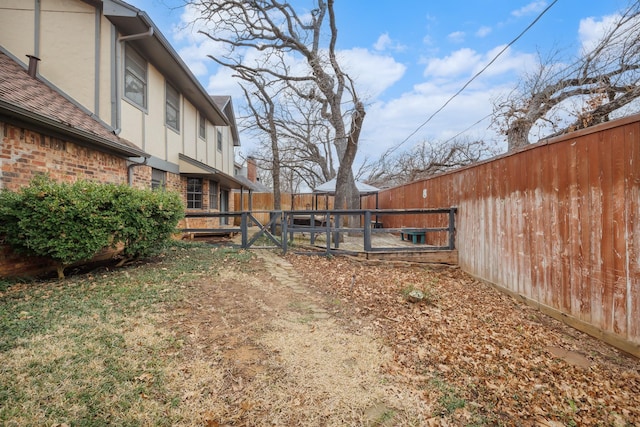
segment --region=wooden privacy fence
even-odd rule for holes
[[[318,195],[309,193],[303,194],[281,193],[281,210],[290,211],[320,209],[324,210],[329,209],[333,209],[333,197],[327,197],[323,194]],[[273,193],[256,193],[246,194],[234,193],[234,207],[244,206],[245,210],[249,206],[257,219],[263,222],[269,221],[269,211],[274,210],[274,197]],[[243,197],[241,205],[241,196]]]
[[[463,270],[537,306],[543,311],[630,353],[640,356],[640,114],[535,144],[521,151],[456,171],[379,192],[379,209],[430,208],[444,206],[458,206],[456,242],[460,266]],[[372,208],[375,200],[371,197],[363,201],[363,208]],[[384,226],[399,227],[392,218],[384,218]]]

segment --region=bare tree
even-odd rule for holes
[[[238,67],[236,76],[249,84],[241,86],[247,102],[246,108],[251,119],[249,129],[254,129],[258,130],[267,137],[273,160],[270,168],[274,194],[274,209],[278,210],[281,209],[281,185],[280,154],[278,142],[278,130],[276,126],[276,105],[274,99],[278,94],[281,89],[277,84],[265,81],[261,75],[252,72],[242,67]]]
[[[379,187],[389,187],[427,178],[436,174],[468,165],[497,154],[497,149],[479,140],[456,139],[445,143],[432,143],[425,141],[408,150],[393,156],[382,156],[378,162],[370,166],[366,180],[369,184]]]
[[[353,81],[341,68],[336,55],[337,29],[334,8],[334,0],[317,0],[316,8],[307,14],[298,13],[290,3],[273,0],[238,1],[234,0],[185,0],[200,12],[200,19],[212,24],[209,31],[199,31],[212,40],[227,47],[227,53],[221,57],[210,56],[218,65],[263,76],[264,80],[286,82],[290,88],[301,87],[305,89],[304,96],[320,103],[322,116],[330,125],[333,131],[333,141],[339,161],[335,202],[337,206],[357,207],[359,200],[352,171],[352,167],[358,147],[360,131],[365,115],[365,109],[356,92]],[[291,58],[301,60],[306,65],[302,71],[291,66]],[[349,114],[345,114],[344,105],[348,105]],[[328,45],[320,45],[327,38]],[[259,58],[252,61],[248,58]]]
[[[322,105],[313,98],[307,98],[300,96],[294,90],[283,97],[286,107],[282,108],[282,116],[279,120],[278,125],[282,156],[281,161],[281,167],[291,171],[291,176],[298,185],[303,185],[309,188],[313,188],[335,177],[333,137],[333,129],[322,116]]]
[[[251,154],[271,175],[269,182],[278,184],[274,185],[276,210],[279,206],[280,192],[297,192],[313,188],[335,177],[333,137],[333,131],[321,114],[322,105],[315,100],[300,95],[277,82],[268,85],[252,73],[247,76],[238,75],[242,80],[246,78],[251,81],[253,92],[242,85],[248,105],[242,110],[246,113],[240,117],[243,129],[254,138],[260,148]]]
[[[585,50],[580,57],[568,66],[558,65],[554,57],[540,61],[537,70],[523,79],[519,88],[503,99],[494,101],[494,125],[507,135],[509,151],[528,145],[532,128],[538,126],[550,129],[546,136],[554,136],[600,123],[609,120],[610,115],[617,113],[640,96],[640,7],[640,2],[635,1],[610,24],[597,44]]]

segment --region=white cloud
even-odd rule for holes
[[[439,77],[446,77],[455,76],[466,73],[470,70],[474,68],[475,64],[481,62],[482,56],[472,49],[468,48],[464,48],[456,51],[450,55],[443,58],[433,58],[428,61],[427,66],[424,72],[424,76]]]
[[[387,50],[398,51],[398,52],[406,50],[406,46],[402,45],[391,39],[388,33],[383,33],[374,44],[373,47],[376,51],[385,51]]]
[[[488,77],[502,75],[509,73],[517,75],[534,66],[537,62],[536,55],[528,53],[518,52],[508,47],[498,58],[494,63],[483,72],[483,76]],[[498,53],[504,49],[505,45],[500,45],[485,53],[481,62],[474,66],[473,74],[478,72],[495,57]]]
[[[373,98],[377,97],[389,87],[402,78],[406,70],[406,66],[400,63],[396,62],[394,58],[390,56],[376,54],[361,48],[348,49],[339,53],[344,69],[356,82],[361,95]]]
[[[389,33],[385,33],[381,35],[380,36],[374,45],[374,49],[378,51],[383,51],[390,47],[392,45],[392,41],[388,34]]]
[[[485,37],[491,33],[492,32],[492,28],[487,26],[482,26],[477,30],[475,34],[476,36],[481,38]]]
[[[375,159],[388,149],[397,145],[407,138],[456,92],[460,86],[453,84],[446,87],[432,82],[424,82],[405,94],[388,102],[378,102],[369,106],[361,136],[361,159],[365,155]],[[490,90],[467,90],[454,99],[439,113],[398,149],[403,151],[424,140],[440,142],[455,136],[492,112],[491,100],[511,87],[510,85],[492,87]],[[465,133],[464,137],[483,139],[487,141],[494,141],[502,147],[504,138],[489,127],[489,120],[486,119]]]
[[[219,67],[215,74],[210,74],[206,88],[210,94],[219,95],[227,95],[232,97],[236,109],[239,105],[244,104],[244,96],[239,84],[239,82],[237,78],[232,77],[233,72],[229,69],[223,67]]]
[[[516,17],[521,17],[529,15],[540,12],[547,6],[547,2],[543,0],[536,0],[526,5],[519,9],[512,11],[511,14]]]
[[[592,17],[589,17],[581,20],[579,26],[578,35],[583,51],[591,51],[598,43],[602,38],[606,31],[609,30],[620,17],[619,15],[608,15],[610,16],[605,16],[599,21]]]
[[[459,31],[458,31],[448,34],[447,37],[451,43],[460,43],[464,42],[466,36],[465,32]]]
[[[489,63],[498,53],[504,49],[504,45],[500,45],[483,54],[469,48],[463,48],[458,50],[443,58],[431,58],[427,61],[427,65],[424,72],[425,77],[451,80],[451,78],[458,76],[473,76]],[[513,51],[510,47],[504,52],[483,73],[484,78],[501,75],[508,73],[520,73],[528,67],[534,64],[536,60],[535,55]]]

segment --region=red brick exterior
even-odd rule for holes
[[[0,122],[0,188],[16,191],[22,187],[27,186],[36,174],[46,173],[57,181],[75,182],[80,179],[109,183],[122,184],[127,183],[127,163],[125,159],[81,146],[75,143],[55,138],[30,130]],[[54,265],[43,259],[20,256],[13,253],[0,241],[0,277],[20,276],[25,274],[34,275],[55,269]],[[151,174],[149,167],[134,168],[135,183],[140,187],[144,186],[144,174]],[[138,169],[149,169],[148,173]]]
[[[81,179],[106,183],[124,184],[128,183],[128,163],[126,159],[79,145],[73,142],[59,139],[6,123],[0,122],[0,188],[15,191],[29,184],[35,175],[46,172],[55,181],[74,182]],[[14,255],[3,245],[0,236],[0,277],[23,275],[35,275],[51,269],[42,259],[34,259]],[[132,185],[136,188],[151,188],[152,167],[145,165],[131,165]],[[186,196],[187,178],[174,173],[166,173],[166,189],[180,193],[186,207]],[[219,211],[215,209],[208,209],[209,180],[203,179],[203,209],[193,210],[198,212]],[[220,227],[219,219],[200,219],[196,227]],[[193,225],[184,220],[177,226],[182,229]],[[230,197],[228,209],[233,210],[234,197]]]
[[[79,179],[84,179],[101,182],[123,184],[127,182],[127,165],[125,159],[81,146],[75,143],[58,139],[29,130],[0,122],[1,139],[0,152],[0,188],[5,188],[14,191],[28,184],[37,173],[48,173],[54,180],[73,182]]]

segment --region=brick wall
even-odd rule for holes
[[[0,122],[0,187],[14,191],[29,184],[33,177],[39,173],[48,173],[54,180],[72,182],[83,179],[108,183],[122,184],[127,183],[127,164],[125,159],[84,147],[69,141],[65,141],[5,123]],[[21,256],[12,253],[0,240],[0,277],[41,274],[55,269],[54,265],[46,260]],[[134,182],[138,188],[149,188],[151,172],[150,168],[144,166],[134,168]]]
[[[73,182],[79,179],[84,179],[110,183],[123,184],[127,182],[127,169],[126,160],[118,157],[29,130],[0,122],[1,139],[0,154],[0,188],[6,188],[14,191],[29,184],[34,175],[41,173],[48,173],[54,180]]]
[[[128,183],[128,167],[125,159],[84,147],[72,142],[59,139],[6,123],[0,122],[0,188],[16,191],[22,187],[27,186],[36,174],[47,173],[56,181],[74,182],[80,179],[107,183],[122,184]],[[42,259],[27,258],[13,254],[0,240],[0,277],[23,275],[35,275],[51,270],[52,265],[46,265]],[[133,187],[141,189],[151,188],[152,167],[145,165],[131,167]],[[186,207],[186,194],[187,178],[174,173],[166,173],[166,190],[180,193]],[[203,205],[208,208],[209,181],[205,179],[203,183]],[[220,227],[218,218],[203,220],[206,224],[197,226]],[[229,209],[233,210],[234,200],[231,196]],[[183,221],[178,227],[186,227],[191,225]],[[200,212],[209,210],[196,210]]]

